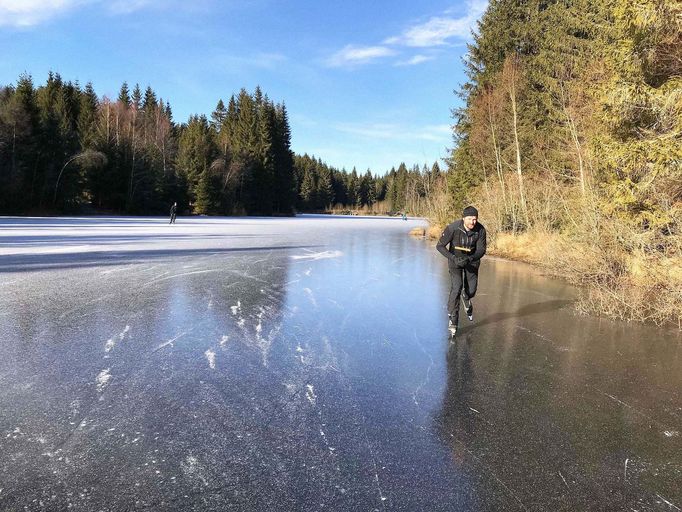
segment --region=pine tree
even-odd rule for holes
[[[334,192],[332,182],[332,177],[330,169],[325,165],[319,169],[318,173],[317,194],[317,198],[316,198],[320,208],[324,209],[332,205],[334,198]]]
[[[136,84],[132,94],[132,99],[131,101],[133,106],[135,110],[139,110],[141,105],[142,99],[142,94],[139,85],[140,84]]]
[[[97,138],[97,114],[99,102],[91,82],[87,82],[84,92],[80,96],[79,112],[78,117],[78,133],[80,140],[80,145],[82,149],[91,148],[94,146]]]
[[[316,190],[315,175],[311,168],[306,168],[303,175],[303,179],[301,185],[300,195],[301,199],[301,205],[303,209],[311,209],[316,207]]]
[[[220,132],[227,117],[227,110],[224,104],[222,99],[219,99],[215,109],[211,115],[211,126],[216,132]]]
[[[294,207],[296,192],[296,184],[294,172],[294,167],[293,154],[291,150],[291,132],[288,120],[288,115],[284,104],[279,104],[275,110],[275,129],[273,141],[273,146],[275,162],[275,210],[280,213],[284,213],[288,214],[292,213]]]
[[[190,203],[197,203],[199,199],[198,189],[200,180],[204,178],[201,202],[196,208],[197,213],[209,213],[212,209],[214,192],[208,189],[216,184],[209,179],[210,165],[217,153],[207,120],[204,116],[192,116],[187,125],[181,131],[178,148],[177,167],[178,171],[187,184]]]
[[[129,107],[131,104],[131,100],[130,96],[127,82],[123,82],[122,86],[121,86],[118,98],[118,101],[126,107]]]
[[[0,211],[8,213],[21,213],[35,206],[34,182],[31,178],[32,170],[36,169],[38,161],[39,133],[39,118],[36,93],[31,75],[23,74],[18,80],[16,86],[4,103],[1,114],[2,122],[6,127],[7,155],[5,160],[7,172],[0,173]]]

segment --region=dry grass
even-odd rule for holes
[[[492,234],[490,238],[489,253],[493,255],[508,259],[521,261],[541,265],[548,261],[556,251],[560,243],[556,234],[535,232],[527,232],[518,234],[506,233],[502,233]]]
[[[426,229],[426,237],[433,240],[438,240],[443,232],[444,228],[443,226],[438,224],[432,223]]]

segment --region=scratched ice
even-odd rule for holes
[[[583,510],[681,510],[682,502],[682,350],[679,332],[575,316],[571,305],[578,291],[518,264],[488,259],[483,263],[473,322],[464,321],[455,344],[448,343],[446,320],[448,277],[445,262],[430,243],[406,236],[418,221],[304,216],[295,218],[181,218],[171,227],[164,218],[0,218],[0,510],[259,510],[410,511]]]

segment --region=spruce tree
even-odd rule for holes
[[[219,133],[220,132],[227,117],[227,110],[224,104],[222,99],[219,99],[215,109],[211,115],[211,125],[214,130]]]
[[[129,107],[131,104],[131,100],[127,82],[123,82],[119,92],[118,101],[126,107]]]
[[[94,146],[97,138],[97,122],[98,106],[99,102],[91,82],[87,82],[84,90],[80,95],[78,119],[78,133],[80,140],[80,145],[82,149],[91,148]]]
[[[142,93],[140,89],[139,84],[136,83],[135,87],[133,91],[131,99],[131,103],[135,110],[139,110],[141,105],[142,99]]]

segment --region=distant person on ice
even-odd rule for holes
[[[448,301],[449,331],[454,336],[457,330],[459,317],[459,308],[460,296],[469,320],[473,321],[473,305],[471,300],[475,295],[477,289],[478,273],[480,262],[486,251],[486,231],[483,225],[478,222],[478,210],[472,206],[468,206],[463,210],[462,219],[447,225],[436,246],[437,250],[448,259],[448,265],[451,281],[451,288]]]
[[[169,224],[175,223],[177,208],[177,202],[174,202],[170,209],[170,220]]]

